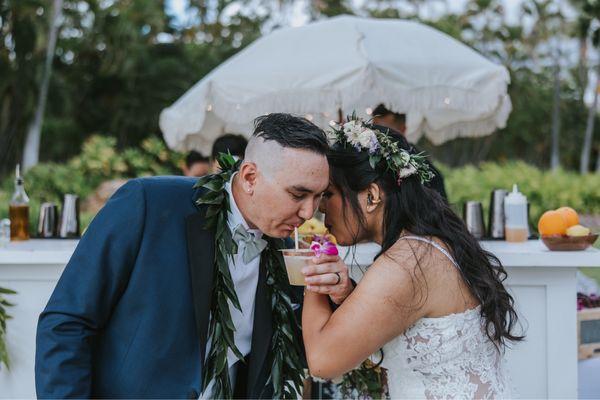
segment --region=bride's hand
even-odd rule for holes
[[[302,273],[305,275],[307,284],[306,289],[315,293],[328,294],[333,302],[340,305],[353,290],[354,286],[348,274],[348,268],[339,256],[321,255],[312,259],[307,266],[302,269]]]

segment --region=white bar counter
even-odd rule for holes
[[[527,339],[507,351],[509,369],[518,395],[522,398],[577,398],[576,279],[577,267],[600,267],[600,251],[593,249],[576,252],[549,252],[540,241],[530,241],[520,244],[511,244],[504,242],[482,241],[482,246],[497,256],[508,271],[507,286],[514,297]],[[26,242],[12,242],[5,248],[0,248],[0,286],[16,290],[19,294],[5,297],[17,305],[7,310],[14,317],[7,322],[7,345],[11,361],[11,370],[0,369],[0,398],[35,398],[34,371],[35,335],[37,320],[73,251],[77,244],[76,240],[31,240]],[[359,279],[362,269],[369,265],[379,246],[372,244],[357,245],[356,251],[342,251],[348,264],[356,264],[351,269],[353,276]]]
[[[77,240],[44,239],[19,242],[11,242],[6,248],[0,248],[0,286],[17,291],[17,295],[5,296],[6,299],[16,305],[6,310],[14,318],[7,321],[7,332],[6,341],[11,364],[10,371],[3,366],[0,372],[0,398],[35,398],[34,366],[36,329],[38,317],[45,306],[64,268],[71,256],[78,242]]]

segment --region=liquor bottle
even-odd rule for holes
[[[24,188],[24,180],[20,172],[20,165],[16,165],[15,189],[9,207],[9,211],[11,235],[11,240],[29,240],[29,199]]]

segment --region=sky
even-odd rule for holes
[[[290,25],[295,26],[299,26],[308,22],[308,19],[304,12],[305,0],[299,0],[294,2],[294,4],[290,9]],[[172,14],[178,17],[182,22],[186,20],[186,13],[185,11],[188,4],[188,0],[169,0],[167,3],[167,11]],[[522,0],[503,0],[507,15],[507,22],[516,24],[518,22],[518,8]],[[452,1],[447,1],[449,9],[454,12],[459,12],[464,6],[468,0],[450,0]],[[365,4],[369,0],[351,0],[358,6]]]
[[[292,5],[284,8],[282,14],[288,14],[282,16],[276,21],[271,22],[281,26],[300,26],[310,22],[308,16],[305,11],[310,0],[295,0]],[[522,24],[527,30],[528,25],[532,25],[526,20],[520,20],[519,8],[523,0],[502,0],[506,14],[506,23],[510,25],[515,25]],[[167,0],[166,7],[168,13],[175,16],[180,24],[185,26],[186,22],[194,19],[194,15],[186,15],[186,9],[190,0]],[[578,46],[576,41],[570,40],[561,44],[561,64],[572,64],[572,60],[576,60],[578,55]],[[468,0],[445,0],[446,6],[450,12],[459,13],[463,9]],[[568,19],[574,19],[576,16],[575,12],[562,0],[556,0],[558,4],[561,4],[564,12]],[[240,3],[232,3],[224,14],[233,15],[240,11],[241,7]],[[251,0],[246,7],[260,14],[260,7],[261,0]],[[362,8],[370,0],[351,0],[356,8]],[[431,12],[435,13],[436,6],[445,1],[443,0],[429,2]],[[586,102],[590,104],[593,94],[593,88],[586,91]],[[595,74],[593,70],[590,71],[590,82],[595,81]],[[590,56],[592,63],[598,62],[596,54]],[[270,0],[275,4],[280,4],[278,0]],[[266,33],[270,30],[267,26]],[[255,7],[252,3],[256,3]]]

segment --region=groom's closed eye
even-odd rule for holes
[[[291,196],[294,200],[299,201],[303,200],[306,196],[306,194],[297,194],[293,192],[289,192]]]
[[[309,189],[302,186],[293,186],[292,188],[288,189],[288,193],[291,195],[294,200],[300,201],[306,198],[307,196],[308,195],[313,193],[313,191]]]

